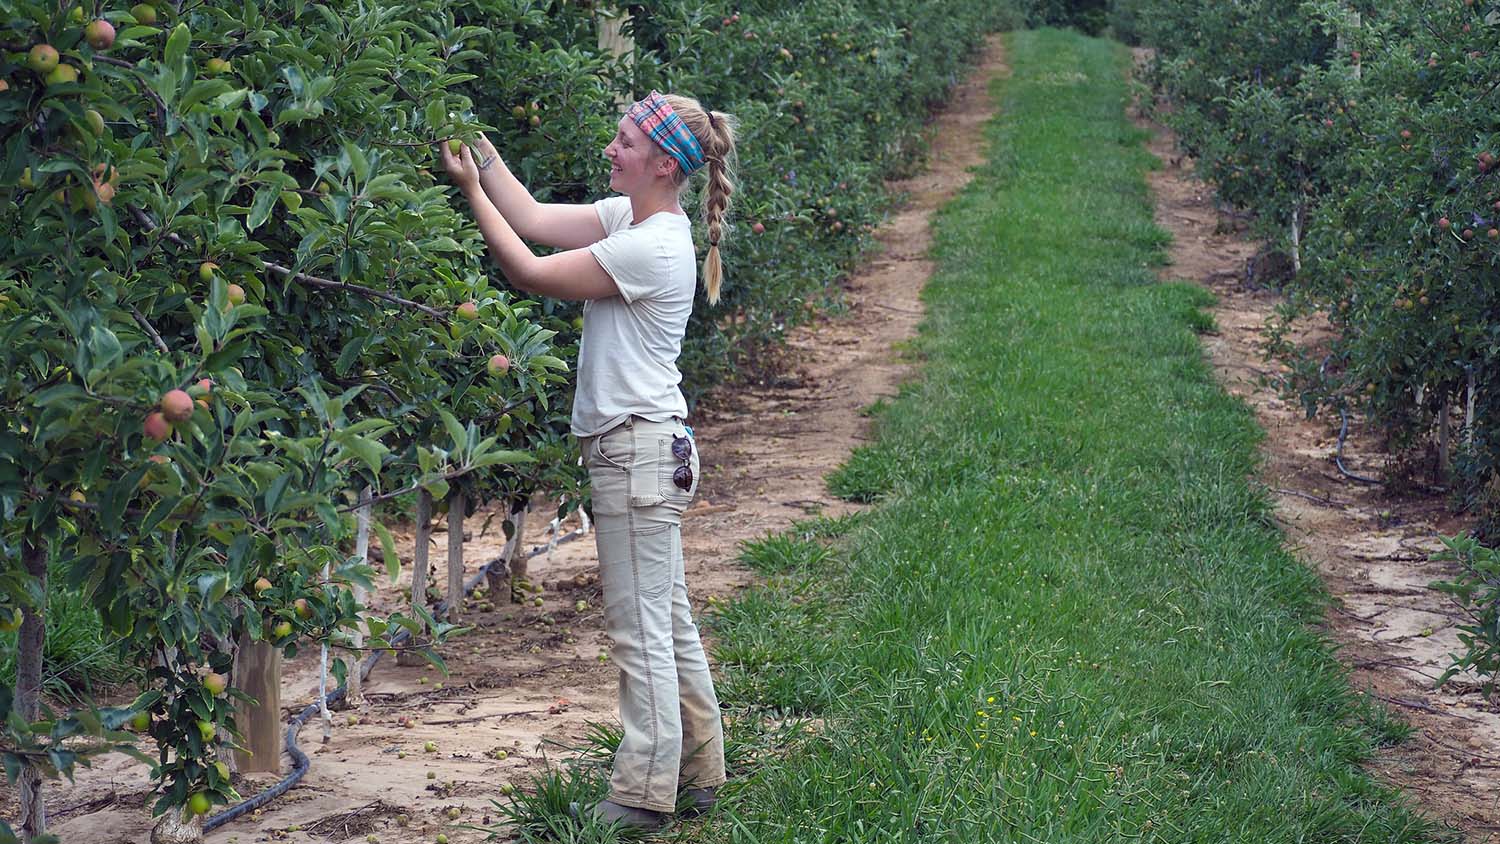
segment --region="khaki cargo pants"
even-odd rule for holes
[[[700,464],[695,443],[689,463],[693,473],[692,489],[682,490],[673,483],[672,472],[684,464],[670,453],[673,438],[687,435],[682,421],[653,422],[634,417],[603,435],[580,439],[585,464],[590,475],[606,630],[612,641],[610,655],[619,670],[619,695],[623,737],[615,757],[609,799],[620,805],[672,813],[678,788],[718,786],[726,780],[720,712],[703,646],[692,618],[685,582],[680,517],[698,489]]]

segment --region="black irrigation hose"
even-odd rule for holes
[[[292,759],[293,769],[289,775],[279,782],[254,796],[205,820],[203,826],[205,833],[258,809],[284,794],[304,777],[310,767],[309,759],[300,749],[297,743],[297,735],[301,727],[319,711],[320,701],[314,700],[289,722],[285,735],[284,750]],[[570,532],[549,545],[535,547],[525,558],[530,560],[558,544],[563,544],[584,536],[582,529]],[[464,595],[470,595],[492,566],[505,560],[497,558],[484,566],[464,585]],[[377,650],[366,658],[360,669],[361,679],[367,678],[385,651]],[[347,692],[347,684],[342,684],[325,696],[329,704],[342,700]],[[410,631],[403,629],[390,639],[391,646],[400,645],[410,638]],[[447,612],[446,600],[437,605],[435,616],[441,616]]]
[[[1342,459],[1342,453],[1349,425],[1349,416],[1345,407],[1341,404],[1339,408],[1341,416],[1341,426],[1338,439],[1335,461],[1337,467],[1341,474],[1352,480],[1373,485],[1383,484],[1381,480],[1353,473],[1344,467]]]

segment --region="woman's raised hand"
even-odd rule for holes
[[[473,157],[473,153],[467,145],[459,144],[459,152],[455,154],[451,145],[458,142],[443,141],[439,144],[442,163],[449,176],[459,188],[467,190],[479,185],[479,171]]]
[[[499,152],[484,134],[480,133],[473,145],[477,158],[477,164],[481,170],[488,170],[494,162],[499,161]]]

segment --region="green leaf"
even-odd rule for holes
[[[168,68],[175,72],[185,56],[190,42],[190,31],[185,23],[179,23],[173,30],[166,43],[163,61]]]
[[[275,186],[263,185],[257,189],[246,222],[247,228],[253,230],[257,229],[267,221],[281,190]]]
[[[381,443],[358,435],[350,435],[346,432],[340,432],[339,440],[346,449],[367,466],[373,474],[379,474],[384,456],[389,453],[389,449]]]
[[[453,450],[457,452],[461,451],[469,445],[469,439],[467,430],[452,413],[445,409],[439,409],[438,413],[444,424],[453,443]]]
[[[472,467],[478,469],[496,465],[527,464],[535,462],[535,456],[528,452],[513,450],[499,450],[485,453],[473,461]]]
[[[372,517],[371,522],[371,529],[376,533],[382,548],[386,570],[391,582],[395,583],[400,571],[400,559],[397,553],[394,539],[389,530],[383,523]]]
[[[427,105],[424,112],[424,121],[428,128],[435,132],[441,129],[447,122],[445,101],[440,97],[434,97]]]
[[[538,355],[528,359],[528,364],[551,369],[556,369],[566,371],[569,367],[565,362],[555,356],[547,355]]]
[[[448,481],[444,479],[440,479],[429,483],[423,484],[423,488],[427,490],[435,499],[440,499],[445,498],[451,486]]]

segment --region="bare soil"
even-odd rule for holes
[[[608,662],[592,537],[560,546],[530,561],[530,579],[544,586],[542,607],[513,605],[494,595],[494,611],[480,612],[472,601],[462,618],[476,629],[442,648],[450,675],[382,660],[365,684],[366,707],[335,713],[327,743],[317,718],[300,731],[300,744],[312,759],[304,781],[254,816],[228,824],[207,836],[207,842],[361,842],[371,833],[386,841],[425,841],[445,830],[453,844],[484,841],[484,833],[447,828],[449,824],[499,823],[490,804],[506,781],[522,785],[563,755],[562,745],[580,745],[588,724],[616,719],[616,671]],[[749,571],[736,562],[741,542],[780,531],[813,514],[838,515],[858,508],[827,493],[823,478],[868,438],[862,408],[895,392],[910,370],[895,347],[914,335],[923,310],[918,293],[933,269],[926,257],[931,214],[970,180],[970,168],[982,163],[982,126],[993,114],[990,83],[1007,72],[998,35],[946,108],[932,119],[930,169],[890,188],[909,199],[875,234],[881,249],[859,272],[841,281],[849,311],[790,331],[784,373],[767,383],[719,389],[693,418],[704,467],[700,496],[683,520],[689,589],[699,610],[711,598],[726,598],[754,581]],[[123,844],[147,841],[150,826],[146,772],[128,759],[112,758],[79,773],[76,785],[52,784],[47,792],[52,828],[66,843]],[[317,695],[316,651],[286,666],[282,694],[289,716]],[[491,513],[483,510],[471,518],[464,558],[471,573],[500,554],[504,542],[497,516],[487,533],[480,527]],[[405,577],[372,599],[375,607],[395,608],[409,579],[413,531],[408,524],[396,530]],[[441,584],[446,568],[446,536],[438,532],[432,550],[433,577]],[[547,543],[546,517],[531,517],[527,532],[528,547]],[[279,777],[254,773],[238,786],[246,797],[275,782]],[[0,800],[9,817],[15,808],[9,797]],[[450,822],[447,810],[457,807],[460,818]],[[551,512],[545,501],[533,513]]]
[[[1458,829],[1469,842],[1489,842],[1500,832],[1500,711],[1482,699],[1475,677],[1459,677],[1439,690],[1434,684],[1460,646],[1456,629],[1461,617],[1429,584],[1455,574],[1450,565],[1429,560],[1442,534],[1453,535],[1465,529],[1442,494],[1409,489],[1398,492],[1348,479],[1335,466],[1339,418],[1306,418],[1299,404],[1279,395],[1274,385],[1285,369],[1267,360],[1267,321],[1283,297],[1246,279],[1246,261],[1262,247],[1247,236],[1242,225],[1216,210],[1212,189],[1194,175],[1194,162],[1179,151],[1169,129],[1141,120],[1152,136],[1149,146],[1164,166],[1147,177],[1156,197],[1156,221],[1174,235],[1170,262],[1161,277],[1198,283],[1218,295],[1213,311],[1217,330],[1204,337],[1205,349],[1222,384],[1251,407],[1266,433],[1260,479],[1275,500],[1277,516],[1293,552],[1319,572],[1333,599],[1324,624],[1354,687],[1378,699],[1414,729],[1410,740],[1382,749],[1369,766],[1380,778],[1412,795],[1417,809]],[[1377,432],[1354,419],[1343,449],[1344,466],[1355,474],[1379,478],[1390,459]],[[1314,345],[1328,337],[1328,325],[1310,321],[1298,327],[1297,342]]]

